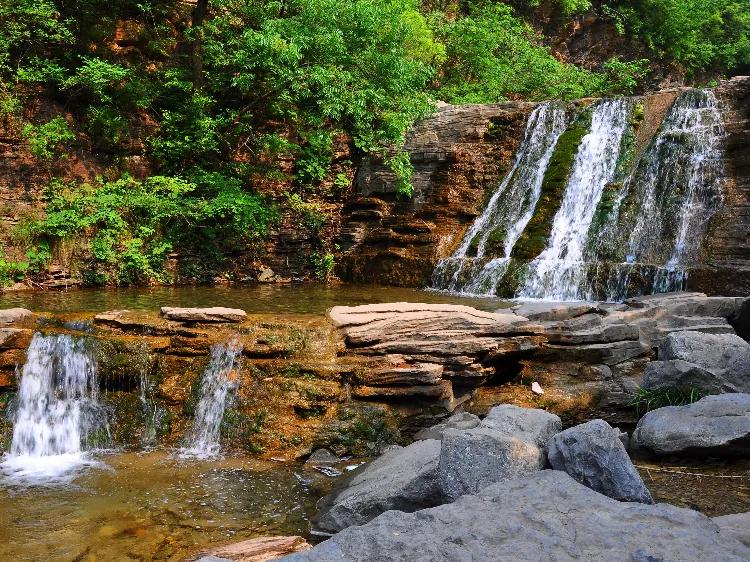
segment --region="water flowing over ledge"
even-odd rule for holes
[[[587,108],[577,110],[577,117],[564,119],[564,109],[542,104],[531,114],[513,166],[452,256],[438,262],[432,277],[431,288],[459,293],[524,299],[620,301],[634,295],[684,290],[691,262],[696,259],[709,218],[720,208],[723,188],[722,143],[725,136],[721,113],[714,93],[708,90],[686,90],[677,97],[647,147],[639,154],[635,139],[643,118],[643,108],[637,99],[600,100]],[[563,175],[564,191],[559,199],[553,196],[554,183]],[[565,169],[566,154],[576,154]],[[586,133],[576,138],[575,130],[584,128]]]

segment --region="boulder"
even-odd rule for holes
[[[735,334],[710,334],[692,331],[670,333],[659,347],[658,357],[659,361],[680,360],[689,362],[719,374],[730,380],[741,384],[750,374],[750,344]]]
[[[715,523],[719,526],[721,535],[737,540],[750,548],[750,512],[741,513],[726,515],[712,518]]]
[[[11,308],[9,309],[0,309],[0,326],[5,326],[19,324],[23,324],[29,322],[35,318],[34,313],[29,310],[22,308]]]
[[[272,536],[270,537],[260,537],[212,548],[202,553],[196,562],[214,562],[227,560],[231,562],[265,562],[278,559],[283,556],[293,553],[308,551],[312,546],[301,536]]]
[[[533,473],[544,467],[545,461],[544,455],[537,445],[486,427],[479,427],[474,429],[464,430],[448,429],[444,432],[440,454],[439,471],[440,486],[443,494],[448,501],[452,501],[463,495],[475,493],[490,484],[521,475]]]
[[[425,440],[416,442],[406,447],[393,447],[380,457],[358,470],[344,486],[321,499],[318,505],[319,511],[315,524],[317,530],[324,533],[334,533],[353,525],[362,525],[388,510],[398,510],[408,512],[441,504],[442,500],[438,477],[438,467],[441,445],[438,440]]]
[[[480,425],[481,420],[478,416],[465,412],[458,412],[443,422],[431,427],[423,429],[413,436],[415,440],[436,439],[441,441],[445,430],[450,429],[460,429],[458,430],[472,429]]]
[[[239,323],[245,320],[247,316],[245,310],[220,307],[196,308],[166,307],[161,307],[160,311],[162,316],[169,320],[180,322],[193,323]]]
[[[492,408],[482,422],[481,427],[488,428],[510,437],[514,437],[526,442],[534,444],[541,448],[545,448],[550,438],[555,434],[562,430],[562,422],[558,416],[540,409],[524,408],[509,404],[503,404]]]
[[[603,420],[597,419],[565,430],[553,436],[548,443],[548,459],[553,469],[564,471],[580,483],[600,493],[620,501],[631,501],[651,504],[653,500],[640,475],[632,463],[620,438],[620,432]]]
[[[692,404],[685,406],[668,406],[648,412],[639,422],[632,436],[632,442],[634,446],[657,455],[663,455],[679,453],[702,455],[716,455],[729,456],[746,455],[750,450],[750,394],[742,393],[734,393],[708,396]]]
[[[320,448],[312,452],[305,462],[306,465],[315,466],[323,466],[336,464],[341,461],[338,457],[325,448]]]
[[[649,390],[676,389],[688,391],[694,389],[702,390],[708,393],[737,392],[750,392],[750,373],[744,377],[734,376],[734,373],[721,370],[714,371],[680,359],[666,361],[654,361],[647,364],[644,371],[642,387]]]
[[[619,502],[588,489],[563,472],[545,470],[523,478],[513,479],[489,486],[476,495],[463,496],[453,503],[412,513],[389,511],[366,525],[347,529],[310,550],[284,558],[285,562],[379,561],[406,560],[413,562],[430,562],[440,560],[504,561],[581,560],[604,562],[641,562],[667,560],[693,561],[750,559],[750,549],[737,540],[719,533],[718,525],[699,512],[664,504],[651,505]]]

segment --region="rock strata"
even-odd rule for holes
[[[669,406],[648,412],[638,423],[632,437],[633,445],[648,452],[658,455],[678,454],[735,456],[748,454],[750,450],[750,394],[741,393],[708,396],[688,406]]]
[[[580,483],[600,493],[617,500],[638,502],[650,504],[653,500],[641,477],[631,461],[620,438],[620,432],[602,420],[593,420],[586,423],[570,428],[555,435],[550,439],[548,447],[548,459],[553,469],[564,471]]]
[[[285,562],[312,562],[392,560],[423,562],[438,560],[571,560],[630,561],[680,560],[687,561],[750,559],[750,549],[734,538],[720,534],[718,524],[698,512],[665,504],[649,505],[616,501],[581,485],[563,472],[544,470],[526,477],[509,480],[489,486],[476,495],[463,496],[453,503],[411,513],[392,511],[383,514],[364,526],[348,528],[309,551],[284,558]]]

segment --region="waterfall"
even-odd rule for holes
[[[688,274],[685,267],[696,255],[708,221],[721,204],[723,173],[721,143],[725,134],[721,114],[714,94],[708,90],[689,90],[679,96],[670,109],[658,133],[632,177],[626,196],[640,200],[640,211],[633,226],[629,229],[625,261],[616,273],[615,291],[609,298],[620,299],[625,297],[633,270],[651,265],[650,291],[663,292],[684,289]],[[624,225],[628,225],[627,220],[620,219]]]
[[[193,422],[191,427],[186,435],[184,447],[180,451],[181,456],[186,457],[209,458],[218,455],[220,448],[219,440],[221,424],[227,404],[238,385],[238,372],[240,368],[240,357],[243,349],[238,342],[233,341],[226,344],[217,344],[212,346],[209,363],[203,375],[200,387],[200,397],[196,406]]]
[[[554,218],[550,238],[544,251],[529,264],[528,274],[519,292],[520,298],[541,298],[553,300],[575,300],[579,298],[580,286],[586,280],[587,267],[585,253],[589,230],[598,204],[606,185],[613,179],[620,151],[622,136],[628,124],[629,104],[623,99],[599,101],[594,108],[590,130],[582,139],[576,154],[561,206]]]
[[[21,372],[11,449],[3,464],[3,471],[18,477],[56,477],[79,465],[89,463],[82,454],[86,450],[108,442],[109,433],[106,412],[97,401],[98,389],[95,360],[86,339],[63,335],[46,336],[36,333],[28,348],[26,362]]]
[[[475,294],[494,294],[496,282],[503,274],[512,249],[532,216],[541,192],[543,178],[557,141],[566,128],[565,106],[555,103],[544,103],[536,107],[530,115],[512,166],[490,199],[483,213],[475,220],[452,257],[439,261],[432,279],[432,288]]]

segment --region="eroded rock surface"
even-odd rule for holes
[[[678,560],[689,561],[750,559],[750,549],[734,538],[720,534],[718,524],[698,512],[665,504],[649,505],[616,501],[581,485],[563,472],[546,470],[531,475],[491,485],[475,495],[463,496],[453,503],[412,513],[386,512],[364,526],[348,528],[309,551],[284,558],[285,562],[312,562],[394,560],[408,560],[416,562],[442,560],[561,560],[633,561]]]
[[[620,438],[620,432],[602,420],[594,420],[565,430],[555,435],[550,439],[548,447],[548,459],[553,469],[564,471],[580,483],[598,492],[617,500],[638,502],[650,504],[653,500],[640,475],[632,463]]]
[[[658,455],[689,453],[693,455],[724,455],[731,456],[744,455],[750,453],[750,394],[742,393],[734,393],[708,396],[692,404],[684,406],[668,406],[648,412],[638,423],[632,437],[633,443],[636,447]]]
[[[239,323],[246,319],[247,315],[245,310],[222,307],[192,308],[170,307],[162,307],[160,311],[162,315],[169,320],[191,323]]]

